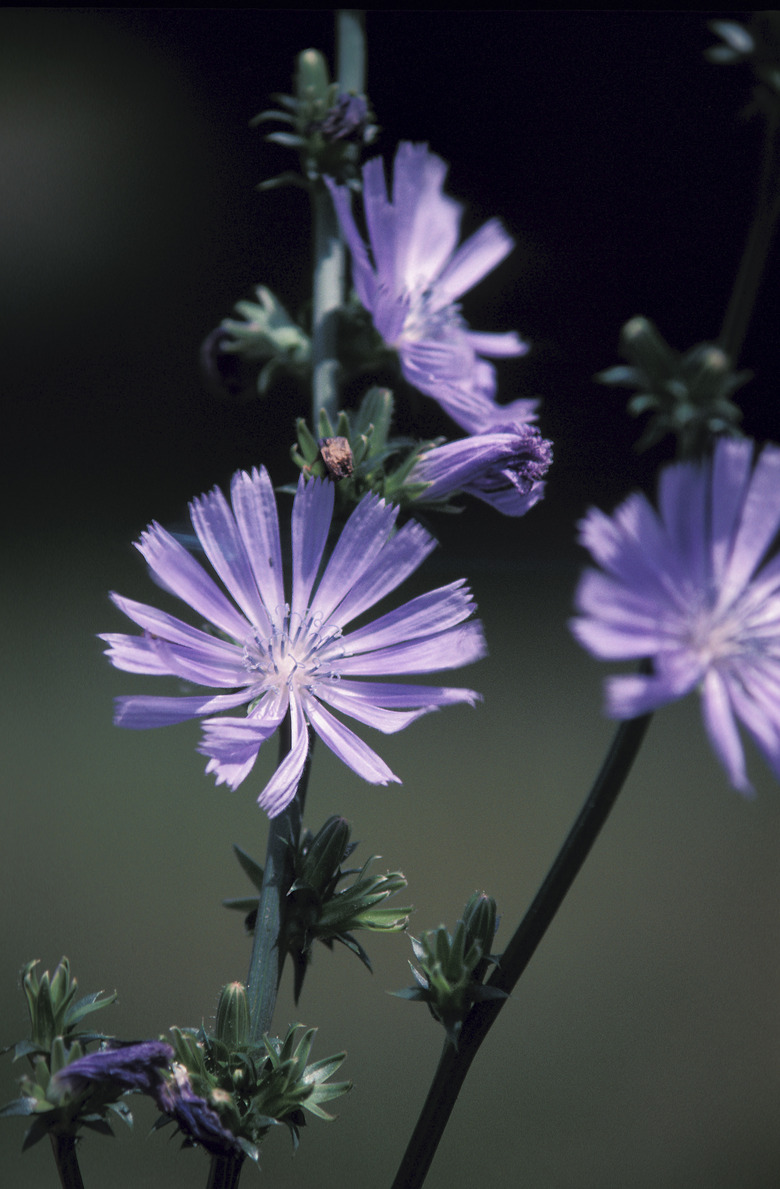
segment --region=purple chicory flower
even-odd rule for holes
[[[394,161],[392,200],[388,200],[382,159],[374,158],[363,167],[363,203],[373,263],[352,215],[350,189],[328,182],[339,220],[352,255],[354,284],[360,301],[370,313],[377,331],[388,345],[398,350],[403,374],[410,384],[434,398],[465,431],[474,433],[490,424],[495,408],[495,369],[484,359],[522,355],[528,348],[515,333],[477,333],[468,329],[456,301],[495,268],[513,248],[513,241],[497,219],[490,220],[458,248],[462,205],[442,192],[448,165],[424,145],[401,142]]]
[[[199,1144],[213,1155],[241,1154],[243,1150],[232,1132],[224,1127],[218,1114],[207,1101],[195,1093],[185,1067],[178,1062],[173,1064],[173,1076],[159,1084],[155,1093],[155,1100],[159,1109],[172,1118],[189,1141]]]
[[[432,484],[419,497],[421,501],[441,500],[458,491],[463,491],[487,502],[505,515],[521,516],[544,496],[544,477],[552,460],[552,444],[543,438],[535,426],[515,422],[507,424],[499,423],[489,431],[435,447],[421,454],[409,476],[409,483],[424,481]]]
[[[209,692],[187,697],[133,696],[117,699],[115,724],[136,729],[167,725],[249,704],[246,717],[207,717],[199,750],[210,758],[206,769],[234,790],[249,774],[262,744],[289,714],[292,747],[257,800],[271,818],[281,812],[295,796],[308,750],[307,723],[342,761],[372,784],[399,780],[381,758],[326,708],[325,704],[385,733],[392,733],[440,706],[463,702],[473,705],[480,695],[469,689],[357,680],[353,678],[431,673],[473,662],[486,653],[481,623],[471,618],[473,598],[462,580],[420,596],[352,631],[349,625],[412,574],[437,543],[413,520],[394,532],[397,508],[370,494],[353,511],[318,580],[333,512],[334,486],[328,481],[300,479],[292,510],[292,594],[288,603],[283,582],[278,514],[272,486],[266,470],[234,474],[231,487],[232,509],[219,488],[191,502],[192,525],[209,561],[234,601],[227,597],[197,561],[162,527],[153,523],[136,545],[159,581],[215,627],[216,636],[147,605],[113,594],[114,603],[145,632],[142,636],[104,634],[112,664],[130,672],[171,675],[228,693]]]
[[[157,1086],[162,1082],[164,1072],[169,1070],[174,1054],[173,1048],[167,1043],[158,1041],[146,1041],[127,1045],[110,1045],[95,1052],[76,1059],[55,1074],[54,1079],[60,1086],[74,1093],[80,1093],[94,1086],[111,1087],[118,1096],[126,1091],[134,1090],[147,1094],[154,1094]]]
[[[603,569],[586,571],[575,596],[580,618],[571,621],[574,634],[591,653],[603,659],[653,658],[653,675],[616,676],[607,680],[607,714],[620,720],[638,716],[699,688],[705,726],[713,747],[736,790],[751,792],[736,720],[741,721],[767,759],[774,773],[780,777],[780,556],[767,560],[767,552],[780,527],[780,449],[767,445],[753,464],[754,444],[748,440],[719,439],[711,461],[678,463],[664,468],[659,481],[658,513],[641,493],[630,496],[611,518],[592,508],[580,525],[580,539]]]

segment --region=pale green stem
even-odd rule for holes
[[[314,233],[313,339],[312,343],[313,433],[319,437],[320,412],[326,412],[331,422],[335,422],[338,405],[339,362],[337,355],[337,328],[338,310],[344,303],[345,280],[345,248],[331,198],[323,184],[318,182],[312,196]]]
[[[314,272],[312,318],[312,393],[313,433],[318,437],[320,412],[326,412],[331,422],[335,422],[339,401],[339,365],[337,347],[338,313],[345,300],[346,250],[330,196],[322,183],[317,183],[312,195],[314,234]],[[365,89],[366,63],[364,17],[362,10],[339,10],[336,15],[336,34],[337,50],[336,77],[343,90],[362,94]]]

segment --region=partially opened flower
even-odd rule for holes
[[[340,222],[352,255],[354,288],[385,342],[398,351],[404,376],[412,386],[433,397],[462,428],[474,433],[491,421],[496,385],[494,368],[483,359],[521,355],[528,349],[515,333],[477,333],[468,329],[456,301],[498,265],[512,249],[514,242],[496,218],[488,222],[458,248],[462,206],[442,193],[447,165],[424,145],[401,142],[394,163],[392,200],[388,200],[383,164],[379,157],[368,162],[363,169],[363,203],[373,261],[352,216],[350,189],[329,184]]]
[[[114,594],[115,604],[145,632],[140,636],[104,634],[114,666],[132,672],[176,676],[212,689],[192,697],[132,696],[117,699],[115,723],[141,730],[248,705],[246,717],[208,717],[199,751],[210,758],[206,769],[234,789],[248,776],[261,746],[289,715],[292,747],[257,800],[271,817],[281,812],[295,796],[308,751],[308,723],[339,758],[367,781],[380,784],[399,780],[381,758],[324,705],[387,733],[398,731],[425,713],[458,701],[474,704],[479,695],[468,689],[354,679],[417,674],[453,668],[480,658],[486,650],[480,622],[472,619],[473,597],[462,580],[420,596],[364,626],[346,631],[356,619],[411,575],[436,543],[414,520],[395,531],[397,508],[370,494],[353,510],[330,557],[323,562],[333,509],[334,487],[329,481],[300,479],[292,510],[292,592],[289,602],[285,594],[277,506],[270,480],[264,469],[234,475],[231,487],[232,509],[219,488],[193,501],[190,510],[196,535],[230,598],[174,537],[153,523],[136,545],[159,581],[214,626],[215,633],[192,627],[168,613]]]
[[[607,713],[612,717],[626,720],[700,689],[705,726],[713,747],[736,789],[751,792],[736,720],[741,721],[761,749],[775,774],[780,776],[780,556],[766,557],[780,526],[780,449],[767,445],[754,464],[752,441],[719,439],[712,460],[700,463],[678,463],[663,469],[659,485],[659,512],[655,511],[643,495],[634,494],[619,507],[612,519],[593,508],[580,524],[580,539],[603,569],[585,572],[575,598],[580,617],[571,623],[575,635],[586,648],[601,659],[653,658],[653,674],[611,677],[607,682]]]
[[[534,425],[516,423],[504,424],[498,423],[493,430],[434,447],[421,454],[409,475],[409,483],[427,482],[431,485],[419,496],[421,501],[439,501],[461,490],[486,502],[505,515],[521,516],[542,498],[545,486],[544,477],[552,460],[552,446]]]

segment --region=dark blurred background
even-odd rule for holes
[[[307,198],[290,189],[260,196],[254,186],[291,163],[247,121],[289,84],[294,54],[311,44],[332,54],[333,14],[301,11],[72,9],[0,12],[0,214],[7,461],[3,745],[7,808],[0,842],[5,904],[0,955],[0,1045],[25,1033],[16,973],[27,959],[70,956],[83,990],[120,989],[104,1027],[133,1039],[210,1017],[222,982],[245,976],[249,950],[239,921],[218,902],[248,889],[229,847],[234,840],[261,860],[267,826],[251,794],[273,770],[275,755],[261,756],[257,777],[233,796],[204,776],[195,726],[138,734],[111,728],[110,697],[152,687],[109,668],[94,634],[125,628],[106,591],[155,601],[132,541],[149,520],[182,521],[189,497],[262,460],[279,483],[294,477],[288,455],[293,418],[306,412],[301,391],[280,385],[263,401],[233,402],[209,392],[197,367],[201,340],[261,281],[295,311],[308,292]],[[703,12],[370,13],[368,89],[383,132],[375,148],[389,159],[399,139],[423,140],[451,163],[448,191],[466,203],[465,232],[500,214],[518,248],[463,304],[475,328],[519,331],[534,344],[529,357],[501,365],[501,397],[542,396],[541,426],[556,454],[545,503],[517,523],[476,507],[439,527],[444,544],[411,591],[468,575],[485,623],[492,656],[462,678],[486,693],[482,707],[434,716],[377,746],[404,779],[402,788],[366,787],[319,749],[308,807],[312,825],[342,811],[369,852],[408,874],[416,931],[454,920],[475,887],[498,897],[504,940],[541,880],[612,735],[599,710],[603,669],[576,648],[564,627],[581,563],[572,524],[591,501],[610,507],[633,485],[649,489],[666,447],[637,458],[623,396],[593,384],[592,374],[616,361],[619,326],[641,312],[680,350],[717,335],[752,213],[762,127],[739,116],[751,97],[746,73],[707,64],[702,51],[715,41]],[[779,1180],[778,789],[750,750],[759,796],[747,803],[732,792],[706,745],[693,701],[663,711],[593,857],[475,1064],[428,1181],[432,1189],[481,1183],[567,1189],[771,1189]],[[384,994],[409,982],[406,938],[372,942],[373,979],[346,953],[319,953],[299,1008],[283,993],[277,1027],[297,1018],[320,1026],[315,1058],[346,1046],[355,1087],[332,1126],[313,1121],[293,1161],[286,1135],[271,1135],[262,1162],[267,1183],[283,1186],[389,1185],[437,1060],[441,1040],[425,1011]],[[135,1135],[84,1143],[85,1184],[169,1186],[205,1183],[206,1160],[159,1136],[143,1138],[154,1116],[141,1101]],[[774,254],[740,363],[756,373],[740,397],[748,433],[777,437],[777,260]],[[20,1158],[21,1122],[0,1130],[0,1184],[47,1189],[56,1177],[44,1144]],[[421,402],[426,434],[449,431],[432,402]],[[15,1095],[9,1062],[1,1100]]]

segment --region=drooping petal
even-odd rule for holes
[[[365,780],[373,784],[401,783],[399,779],[376,753],[346,726],[337,720],[314,698],[307,698],[305,704],[306,714],[317,734],[337,757]]]
[[[291,749],[259,796],[258,805],[272,818],[278,815],[288,806],[295,796],[303,773],[309,746],[308,733],[301,706],[296,698],[291,703]]]
[[[250,718],[236,718],[223,717],[203,720],[203,737],[197,749],[201,754],[210,757],[206,769],[206,773],[214,773],[217,785],[225,783],[234,791],[245,779],[254,765],[261,746],[274,732],[278,724]]]

